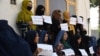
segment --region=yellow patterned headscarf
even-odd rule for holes
[[[75,35],[75,30],[74,25],[69,24],[70,18],[70,13],[66,11],[63,13],[64,20],[65,19],[68,23],[69,29],[71,32],[72,30]]]
[[[33,15],[32,11],[27,10],[27,6],[30,0],[23,0],[22,5],[21,11],[19,13],[16,21],[18,22],[22,22],[29,23],[31,20],[32,22],[31,16]],[[29,27],[34,30],[36,29],[36,26],[34,25],[30,25]]]

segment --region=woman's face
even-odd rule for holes
[[[63,38],[63,40],[67,40],[68,36],[68,35],[65,31]]]
[[[39,42],[39,36],[37,32],[34,42],[37,43]]]
[[[82,43],[81,42],[81,38],[80,38],[77,40],[78,44]]]
[[[48,34],[46,32],[44,40],[46,43],[48,40]]]

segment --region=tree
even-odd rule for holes
[[[100,0],[90,0],[90,7],[95,7],[99,6],[99,27],[98,25],[99,29],[99,39],[100,37]]]

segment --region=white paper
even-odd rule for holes
[[[81,17],[79,17],[77,18],[78,22],[76,23],[83,24],[83,21]]]
[[[91,54],[95,54],[94,53],[93,47],[90,47],[89,50]]]
[[[57,56],[57,54],[56,53],[52,53],[52,56]]]
[[[65,49],[63,50],[62,50],[65,54],[67,56],[75,55],[74,51],[71,49]]]
[[[41,16],[32,16],[32,20],[33,24],[39,25],[43,25],[43,17]]]
[[[42,50],[38,55],[38,56],[42,55],[43,56],[52,56],[53,51],[52,53],[52,51]]]
[[[76,18],[72,17],[70,19],[70,24],[75,25],[76,25]]]
[[[44,22],[50,24],[52,24],[52,21],[51,16],[43,16]]]
[[[61,30],[68,31],[68,24],[66,23],[62,23],[64,24],[60,24],[61,28]]]
[[[53,49],[52,45],[44,44],[37,44],[38,48],[40,48],[44,50],[53,51]]]
[[[80,53],[81,51],[82,56],[88,56],[87,51],[86,53],[85,49],[79,49]]]

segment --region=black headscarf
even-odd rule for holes
[[[14,32],[14,30],[9,26],[7,21],[5,20],[0,20],[0,56],[32,56],[32,53],[29,46],[27,42],[26,42]]]
[[[25,39],[29,44],[32,52],[34,53],[36,51],[37,47],[37,43],[34,42],[34,41],[36,37],[37,32],[32,30],[32,31],[27,32],[26,35]]]
[[[42,5],[38,5],[36,9],[36,11],[35,15],[40,15],[38,16],[44,15],[45,9],[46,8]],[[41,9],[45,8],[44,9],[44,10]]]

